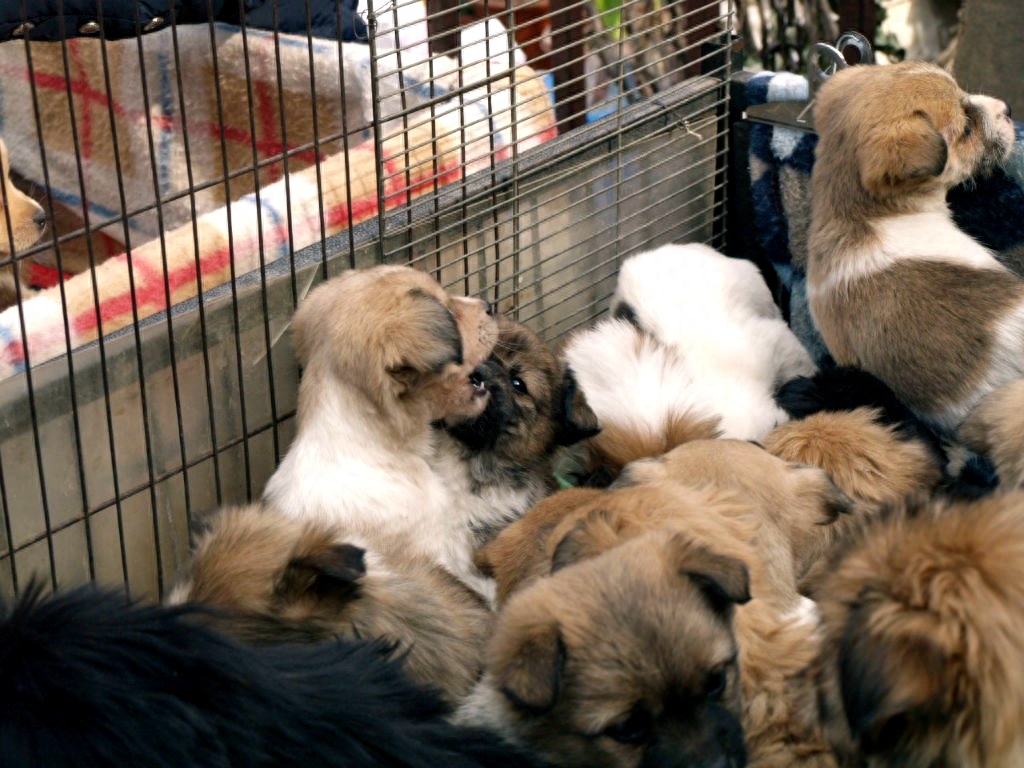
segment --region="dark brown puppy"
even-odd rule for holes
[[[824,628],[822,651],[816,665],[820,711],[826,719],[829,737],[852,765],[928,768],[939,766],[1002,768],[1024,765],[1024,548],[1024,493],[1016,491],[967,504],[922,503],[898,510],[886,519],[867,526],[836,558],[827,572],[819,602]]]

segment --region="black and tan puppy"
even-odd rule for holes
[[[523,324],[499,316],[497,341],[489,358],[474,371],[474,380],[490,394],[485,409],[477,417],[451,420],[445,431],[448,439],[440,439],[434,464],[452,491],[453,514],[469,522],[480,544],[490,539],[498,530],[519,517],[552,489],[552,462],[559,448],[569,446],[599,432],[597,419],[576,383],[572,371],[559,361],[539,336]]]
[[[343,641],[264,648],[241,644],[200,623],[196,609],[126,604],[124,596],[84,588],[44,599],[32,588],[14,607],[0,606],[0,734],[5,768],[107,768],[112,765],[163,768],[285,767],[334,766],[339,768],[531,766],[535,762],[491,733],[453,726],[446,721],[447,708],[434,694],[407,681],[396,662],[385,659],[378,645]]]
[[[185,573],[168,598],[170,603],[195,602],[213,610],[208,620],[235,637],[254,643],[314,642],[334,638],[381,640],[403,659],[403,668],[411,679],[439,690],[450,704],[467,694],[482,670],[484,645],[492,627],[492,614],[484,599],[427,558],[398,551],[378,551],[366,548],[334,526],[318,520],[300,521],[253,507],[223,509],[206,520]]]
[[[713,554],[684,535],[653,531],[596,557],[569,566],[516,592],[502,611],[489,646],[487,674],[457,714],[458,721],[489,726],[512,739],[529,744],[555,765],[603,768],[637,768],[644,766],[700,768],[739,768],[746,764],[736,643],[732,629],[734,605],[750,600],[746,567],[738,560]]]
[[[916,504],[893,512],[891,516],[868,526],[843,549],[828,567],[819,602],[823,623],[822,652],[815,666],[820,697],[816,709],[824,715],[829,737],[851,766],[918,768],[959,765],[965,768],[1007,768],[1024,765],[1024,534],[1024,493],[1013,491],[972,502]]]
[[[819,89],[815,104],[815,125],[819,135],[811,181],[811,218],[808,247],[808,296],[812,317],[837,363],[861,367],[885,381],[901,399],[930,424],[950,434],[988,391],[1024,373],[1024,282],[996,259],[995,255],[957,227],[945,202],[948,189],[1003,162],[1014,145],[1015,133],[1007,105],[993,98],[965,93],[946,71],[923,62],[908,62],[886,66],[854,66],[838,72]]]

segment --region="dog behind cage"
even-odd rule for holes
[[[0,134],[10,155],[3,192],[4,263],[11,279],[10,305],[0,316],[0,504],[0,593],[19,594],[34,574],[54,588],[90,581],[121,585],[133,595],[160,597],[188,555],[191,525],[209,509],[258,497],[293,436],[297,375],[287,327],[295,307],[315,283],[346,268],[384,262],[416,265],[465,294],[480,296],[552,340],[603,313],[621,257],[639,248],[679,239],[711,240],[722,233],[730,10],[715,3],[687,2],[671,7],[631,0],[616,17],[588,3],[476,4],[464,12],[418,0],[288,4],[184,3],[172,9],[138,0],[120,4],[82,0],[45,14],[7,7],[0,19]]]

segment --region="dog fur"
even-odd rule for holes
[[[479,545],[490,540],[500,529],[523,514],[551,491],[554,458],[558,450],[598,433],[598,421],[577,383],[573,371],[560,362],[539,336],[523,324],[499,316],[497,341],[489,358],[473,374],[490,395],[484,412],[467,420],[452,420],[439,442],[435,465],[451,490],[452,516],[468,522]]]
[[[1024,764],[1024,667],[1024,494],[1014,491],[971,502],[914,503],[867,527],[830,564],[819,602],[823,623],[822,652],[814,667],[819,689],[818,709],[824,717],[829,737],[850,766],[921,768],[943,765],[970,768],[1007,768]]]
[[[387,660],[378,645],[343,641],[261,648],[240,644],[199,623],[196,609],[126,604],[125,597],[87,587],[43,599],[33,586],[17,604],[0,612],[0,737],[3,743],[3,764],[9,768],[85,768],[119,766],[222,768],[226,766],[336,766],[340,768],[465,766],[532,766],[533,760],[492,733],[450,725],[441,699],[405,679],[397,661]]]
[[[39,240],[45,230],[47,219],[42,207],[33,199],[15,186],[10,177],[10,162],[6,144],[0,140],[0,222],[0,258],[6,262],[18,252],[29,248]],[[0,311],[17,303],[20,295],[25,295],[28,290],[22,283],[20,292],[15,284],[20,280],[20,271],[16,262],[0,265]]]
[[[319,518],[305,521],[250,507],[224,508],[204,519],[205,529],[198,536],[187,569],[167,599],[171,604],[196,603],[213,609],[209,620],[220,629],[247,642],[263,644],[294,642],[315,642],[333,638],[382,640],[403,660],[403,669],[413,680],[438,690],[453,705],[467,694],[482,672],[484,646],[491,630],[493,615],[485,600],[430,559],[403,551],[373,551]]]
[[[815,104],[815,124],[819,137],[811,179],[811,220],[809,236],[808,295],[812,317],[836,362],[860,367],[882,379],[916,413],[948,435],[986,392],[1024,373],[1024,282],[999,263],[992,253],[955,226],[944,198],[951,186],[985,172],[1006,158],[1016,140],[1006,104],[995,99],[964,93],[946,71],[918,61],[885,66],[853,66],[836,73],[819,90]]]
[[[561,356],[571,367],[601,426],[600,432],[588,440],[587,475],[599,472],[614,479],[626,464],[637,459],[659,455],[689,440],[719,437],[720,418],[691,393],[694,373],[680,354],[625,319],[606,318],[593,326],[574,333],[563,345]]]
[[[518,591],[501,612],[488,651],[488,671],[475,692],[457,713],[457,722],[485,725],[535,749],[554,765],[629,768],[642,766],[737,767],[745,765],[736,643],[731,629],[735,604],[749,601],[747,572],[742,562],[714,554],[680,534],[654,531],[599,556],[571,565]]]
[[[632,256],[623,262],[611,305],[612,315],[627,318],[678,354],[689,375],[688,393],[699,406],[699,415],[718,415],[722,436],[740,439],[759,439],[787,417],[772,398],[779,385],[795,376],[811,374],[816,369],[806,350],[785,323],[757,267],[750,261],[727,257],[701,244],[669,245]]]
[[[1017,379],[988,394],[970,413],[959,430],[960,436],[969,447],[992,458],[1002,488],[1024,488],[1024,379]]]
[[[436,423],[474,417],[487,407],[487,390],[471,381],[471,373],[488,357],[496,339],[496,323],[480,300],[450,297],[431,276],[409,267],[387,265],[346,272],[315,288],[297,309],[291,326],[296,353],[303,370],[298,393],[297,435],[283,460],[267,484],[262,498],[278,514],[332,523],[379,551],[399,547],[430,558],[461,578],[474,579],[472,557],[474,538],[470,522],[451,515],[452,495],[432,463],[438,445]]]

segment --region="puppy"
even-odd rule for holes
[[[886,381],[900,399],[932,425],[950,434],[986,392],[1024,373],[1024,282],[997,261],[994,255],[955,226],[945,202],[946,193],[953,185],[990,169],[1007,157],[1016,139],[1007,106],[999,100],[964,93],[946,71],[924,63],[910,62],[895,65],[850,67],[837,73],[819,90],[815,104],[815,123],[819,136],[811,182],[811,219],[809,235],[808,292],[811,315],[837,363],[858,366]]]
[[[601,426],[601,431],[586,442],[589,453],[587,472],[590,477],[600,471],[613,479],[630,461],[661,454],[689,440],[719,437],[719,417],[692,392],[694,372],[679,352],[665,345],[625,319],[607,318],[572,335],[564,344],[561,355],[573,371]]]
[[[723,437],[758,440],[787,418],[775,402],[772,396],[780,384],[798,375],[808,375],[816,369],[809,355],[787,326],[756,266],[747,260],[730,258],[700,244],[669,245],[633,256],[622,264],[611,306],[613,315],[628,319],[676,352],[689,374],[688,395],[700,404],[699,415],[718,415]]]
[[[19,294],[15,283],[20,280],[18,264],[10,260],[16,252],[29,248],[39,240],[45,230],[47,219],[42,207],[33,199],[18,189],[10,180],[10,164],[6,144],[0,140],[0,222],[0,267],[0,311],[17,303]],[[23,284],[20,292],[23,296],[28,290]]]
[[[970,413],[959,430],[960,437],[971,448],[993,459],[1002,488],[1024,488],[1024,379],[1017,379],[990,393]]]
[[[298,393],[297,434],[284,459],[267,484],[263,496],[266,505],[282,515],[331,523],[379,550],[402,546],[410,554],[424,555],[460,577],[472,578],[473,533],[469,522],[451,514],[451,494],[432,464],[437,446],[436,423],[475,417],[487,407],[488,390],[470,380],[472,372],[489,356],[496,338],[496,324],[480,300],[450,297],[432,277],[409,267],[387,265],[347,272],[320,285],[300,304],[291,326],[296,352],[303,370]]]
[[[11,768],[89,768],[105,766],[150,766],[157,768],[244,766],[346,766],[350,768],[465,766],[531,766],[533,760],[492,733],[454,726],[445,721],[446,708],[433,694],[406,681],[397,662],[385,659],[376,645],[340,641],[261,648],[238,644],[197,621],[196,610],[126,604],[124,597],[88,587],[44,599],[34,587],[12,608],[0,606],[0,735],[3,741],[3,764]]]
[[[820,691],[817,708],[826,719],[827,733],[850,765],[911,767],[950,766],[1005,768],[1024,764],[1024,667],[1024,494],[1014,491],[971,502],[914,505],[894,512],[888,519],[867,526],[835,559],[828,570],[819,603],[823,624],[823,643],[814,669]]]
[[[732,630],[734,606],[749,600],[748,576],[742,562],[710,552],[682,534],[652,532],[596,557],[571,565],[518,591],[501,612],[488,651],[487,673],[471,697],[457,712],[456,722],[484,725],[531,746],[554,765],[629,768],[643,766],[745,766],[736,642]]]
[[[206,529],[197,536],[191,562],[168,598],[169,603],[198,603],[214,610],[209,619],[218,628],[245,641],[257,643],[313,642],[334,638],[383,640],[403,660],[403,669],[414,681],[435,688],[453,705],[467,694],[482,670],[484,645],[492,627],[492,613],[483,599],[429,558],[398,551],[376,551],[360,546],[338,528],[318,519],[304,521],[252,507],[222,509],[205,520]]]
[[[490,394],[484,411],[472,419],[451,420],[439,442],[435,466],[452,492],[450,516],[467,521],[479,544],[489,540],[501,528],[516,519],[548,493],[552,482],[553,460],[559,448],[572,445],[599,432],[598,421],[569,368],[561,364],[538,335],[520,323],[499,316],[497,341],[489,358],[473,372],[474,378]]]
[[[564,611],[606,630],[611,640],[628,648],[648,641],[649,623],[617,614],[621,610],[656,613],[640,586],[641,558],[654,557],[652,541],[671,536],[699,549],[707,559],[741,564],[752,600],[736,609],[734,642],[737,648],[742,696],[737,702],[752,766],[833,765],[831,752],[814,722],[803,720],[804,681],[801,673],[815,655],[815,622],[807,601],[793,602],[794,580],[764,558],[774,548],[766,543],[766,522],[758,509],[731,495],[704,495],[675,483],[668,482],[607,491],[569,511],[552,530],[545,547],[552,576],[524,581],[499,616],[496,639],[521,601],[531,605],[530,615],[538,613],[537,603],[526,598],[568,580],[567,575],[589,562],[611,580],[614,587],[588,575],[589,587],[575,583],[566,599],[573,602]],[[661,663],[703,669],[703,661],[694,648],[704,643],[704,618],[689,607],[679,606],[691,615],[672,630],[684,655],[662,658],[655,639],[649,652],[656,658],[646,667],[631,661],[622,674],[637,680],[610,682],[609,696],[645,687],[643,681],[668,674]],[[494,640],[486,676],[464,706],[506,713],[497,722],[508,722],[508,705],[479,690],[501,686],[500,677],[495,682]],[[530,736],[528,742],[544,749],[525,723],[512,720]],[[525,664],[532,648],[526,645],[512,664]],[[594,659],[595,675],[603,663]],[[529,621],[521,616],[513,621],[523,624]],[[480,719],[494,726],[495,720]],[[631,569],[623,575],[620,566]]]
[[[613,487],[627,487],[645,484],[670,482],[694,488],[712,488],[735,493],[755,510],[759,556],[774,575],[774,581],[784,601],[779,607],[798,605],[797,588],[847,527],[853,523],[858,511],[854,503],[828,476],[821,467],[786,462],[753,443],[734,440],[704,440],[687,443],[658,458],[641,460],[627,466]]]

